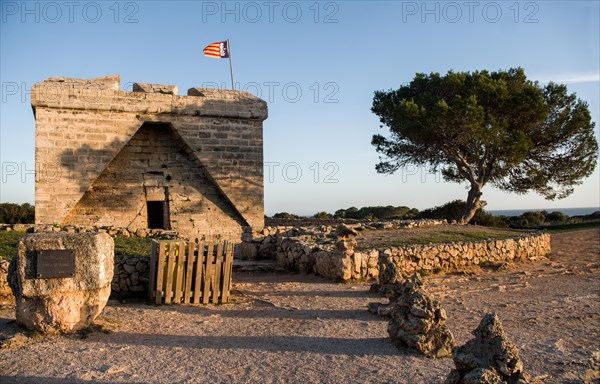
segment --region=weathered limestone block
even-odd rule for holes
[[[16,298],[16,314],[17,322],[29,328],[46,333],[77,331],[86,327],[101,313],[109,298],[114,270],[114,242],[108,234],[97,233],[71,234],[62,232],[60,233],[41,233],[28,235],[19,240],[17,256],[11,261],[9,273],[9,284]],[[37,250],[67,249],[74,251],[75,265],[75,275],[71,278],[51,278],[47,279],[37,278]]]
[[[447,384],[469,384],[500,383],[504,384],[515,383],[531,383],[529,376],[523,372],[523,363],[519,357],[517,347],[509,341],[504,333],[500,320],[494,312],[484,316],[478,327],[473,332],[475,338],[469,341],[465,345],[453,348],[452,354],[456,369],[452,370],[445,382]]]
[[[390,314],[391,318],[388,324],[388,332],[394,344],[398,347],[407,347],[428,356],[437,358],[450,356],[454,342],[453,336],[445,324],[446,314],[439,301],[423,288],[423,281],[416,272],[412,277],[405,280],[402,284],[398,284],[390,297],[391,310]]]
[[[5,260],[0,260],[0,304],[6,304],[13,303],[15,300],[14,295],[13,295],[7,280],[9,262]]]
[[[319,251],[315,253],[315,271],[318,275],[336,280],[341,280],[346,281],[352,279],[352,273],[351,269],[352,265],[352,258],[346,254],[338,251]]]
[[[346,239],[354,237],[358,235],[358,232],[354,229],[344,224],[340,224],[336,229],[335,234],[338,239],[343,240],[341,239]]]
[[[335,245],[337,250],[341,252],[349,252],[349,253],[353,252],[353,251],[357,244],[356,240],[352,239],[347,239],[343,240],[339,240]]]
[[[141,83],[133,83],[133,92],[137,92],[156,93],[176,95],[178,94],[178,87],[174,85],[155,84]]]

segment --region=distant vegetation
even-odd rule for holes
[[[406,206],[399,206],[395,207],[390,205],[388,206],[383,206],[363,207],[359,209],[355,207],[353,207],[346,209],[341,209],[335,212],[333,216],[336,218],[346,218],[363,220],[366,219],[408,219],[415,218],[419,211],[414,208],[410,208]]]
[[[299,216],[294,214],[291,214],[287,212],[281,212],[273,215],[273,218],[275,219],[294,220],[301,219],[303,218]]]
[[[336,220],[364,220],[411,219],[415,218],[419,212],[418,209],[405,206],[390,206],[371,206],[359,208],[355,207],[351,207],[346,209],[340,209],[332,213],[322,211],[317,213],[310,217],[303,217],[286,212],[275,213],[271,218],[265,217],[268,219],[295,221],[293,220],[319,220],[323,221]]]
[[[528,211],[518,216],[495,216],[483,209],[479,209],[476,213],[470,223],[476,225],[503,228],[507,227],[520,229],[548,227],[562,225],[572,225],[590,222],[600,221],[600,210],[589,215],[569,217],[561,212],[557,211],[550,212],[546,211]],[[420,211],[416,218],[445,219],[451,222],[456,216],[456,214],[464,210],[465,202],[461,200],[455,200],[440,206]]]
[[[333,214],[323,211],[317,213],[311,217],[303,217],[286,212],[276,213],[272,218],[291,222],[298,221],[306,222],[319,221],[352,220],[368,221],[373,220],[383,220],[428,219],[447,220],[450,224],[465,208],[466,201],[461,200],[454,200],[442,205],[420,211],[417,209],[404,206],[377,206],[357,208],[353,207],[338,210]],[[483,209],[479,209],[469,223],[475,225],[502,228],[528,229],[535,228],[565,227],[600,221],[600,210],[588,215],[570,217],[558,211],[528,211],[518,216],[495,216]]]
[[[34,206],[27,203],[21,205],[12,203],[0,203],[0,223],[7,224],[34,224]]]

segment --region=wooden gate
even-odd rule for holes
[[[234,244],[226,241],[221,243],[204,242],[198,240],[190,242],[180,241],[158,241],[154,240],[152,244],[152,253],[150,265],[150,275],[149,298],[159,304],[181,303],[206,304],[211,303],[215,304],[228,302],[230,297],[233,255]]]

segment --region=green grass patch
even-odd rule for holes
[[[8,231],[10,232],[2,231],[0,234],[0,258],[6,260],[11,260],[15,255],[16,257],[18,240],[27,234],[24,232]]]
[[[600,220],[595,222],[586,222],[574,224],[559,224],[544,226],[538,228],[551,232],[566,232],[584,229],[591,229],[600,227]]]
[[[369,244],[368,248],[398,247],[406,245],[419,244],[424,245],[429,244],[452,243],[459,242],[493,240],[498,240],[512,238],[531,232],[527,231],[498,230],[488,231],[471,231],[456,229],[458,230],[447,230],[425,233],[421,233],[395,240],[393,239],[387,239],[383,241],[378,241],[373,244]],[[359,243],[358,249],[364,250]]]
[[[522,233],[510,232],[473,232],[456,230],[458,231],[445,231],[435,232],[426,235],[413,238],[408,241],[410,243],[424,244],[433,243],[459,242],[470,241],[478,241],[490,239],[505,239],[518,236]]]
[[[132,257],[150,257],[151,253],[151,249],[152,239],[148,238],[132,237],[117,237],[114,239],[115,251],[115,259],[122,259]]]

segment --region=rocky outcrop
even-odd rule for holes
[[[16,321],[30,329],[46,333],[71,332],[86,328],[101,312],[106,304],[110,294],[113,275],[114,245],[110,235],[99,233],[71,234],[67,233],[41,233],[27,235],[19,240],[17,255],[10,263],[8,278],[10,286],[16,299]],[[39,278],[37,268],[37,250],[59,250],[71,250],[74,254],[75,272],[73,277],[49,278]]]
[[[473,332],[475,338],[460,346],[453,349],[452,355],[456,369],[452,370],[445,382],[447,384],[503,384],[532,383],[523,370],[523,365],[515,345],[508,341],[499,318],[494,312],[484,316],[478,327]]]
[[[446,314],[439,301],[423,288],[423,282],[418,274],[415,274],[400,284],[396,284],[390,295],[389,315],[391,318],[388,324],[388,332],[393,343],[400,348],[406,347],[428,356],[437,358],[450,356],[454,342],[453,336],[445,324]]]

